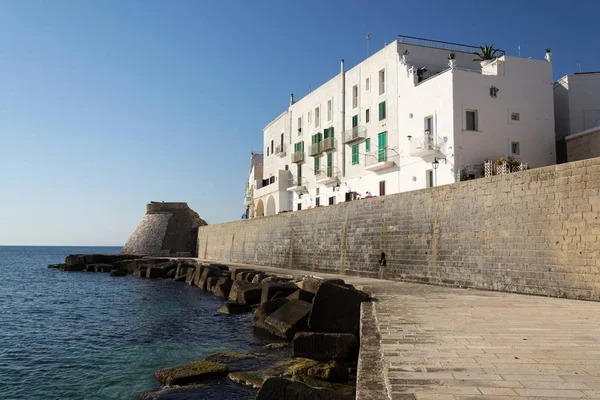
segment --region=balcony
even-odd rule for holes
[[[424,158],[436,156],[440,151],[442,140],[436,136],[425,133],[422,137],[418,138],[413,137],[410,141],[410,146],[409,155],[413,157],[417,157]]]
[[[323,184],[325,185],[339,181],[338,180],[338,169],[333,166],[328,166],[318,172],[316,176],[316,182],[319,184]]]
[[[325,152],[336,149],[335,148],[335,141],[334,137],[331,136],[326,138],[321,142],[321,149],[324,153]]]
[[[304,162],[304,151],[297,151],[292,154],[292,162],[295,163],[299,163]]]
[[[347,144],[353,144],[363,140],[366,138],[366,128],[363,126],[358,126],[347,130],[344,133],[344,142]]]
[[[250,196],[245,196],[244,202],[244,206],[248,206],[252,204],[252,197]]]
[[[306,179],[301,177],[299,178],[293,175],[289,181],[289,185],[287,189],[287,191],[294,192],[298,194],[307,193],[306,184],[307,180]]]
[[[313,144],[310,147],[309,155],[312,156],[317,156],[322,153],[321,141],[317,143]]]
[[[275,155],[280,156],[278,157],[283,157],[286,155],[285,150],[285,145],[281,144],[282,145],[276,146],[275,151]]]
[[[389,148],[382,148],[366,154],[365,157],[365,170],[370,171],[377,171],[392,168],[395,164],[393,158],[397,153],[393,150]]]

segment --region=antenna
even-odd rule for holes
[[[369,33],[368,32],[365,36],[366,42],[367,52],[367,56],[368,58],[370,54],[369,49],[369,45],[372,35]]]
[[[582,71],[581,64],[582,63],[578,61],[577,63],[577,67],[578,67],[580,74]]]

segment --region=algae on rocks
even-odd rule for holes
[[[226,365],[211,361],[203,360],[166,369],[156,372],[155,377],[162,383],[168,385],[184,385],[201,381],[207,378],[222,376],[227,376],[229,370]]]

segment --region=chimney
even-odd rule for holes
[[[291,107],[294,103],[294,97],[293,92],[290,96],[290,105]]]

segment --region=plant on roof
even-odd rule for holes
[[[545,49],[546,53],[551,53],[551,48],[549,47]]]
[[[448,57],[449,60],[453,60],[457,58],[456,57],[455,53],[450,53],[450,55]]]
[[[493,60],[496,56],[497,51],[498,53],[498,49],[494,49],[494,45],[492,44],[490,45],[480,46],[480,51],[472,53],[478,57],[474,59],[472,60],[474,61],[478,61]]]
[[[409,55],[410,53],[408,49],[405,49],[402,54],[403,55]]]

